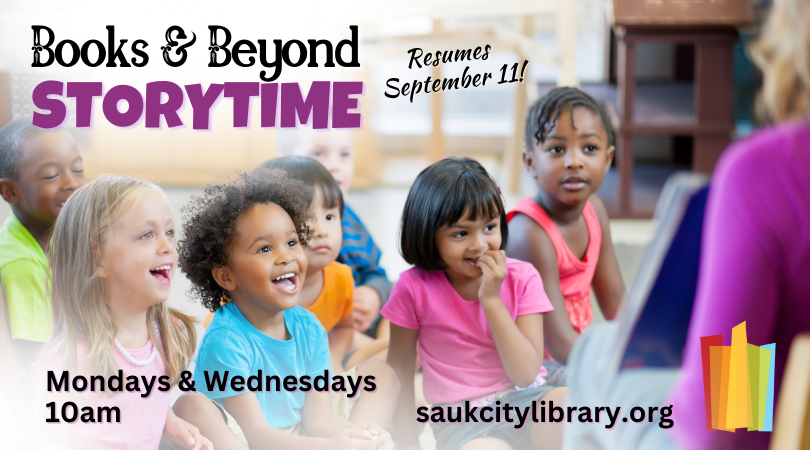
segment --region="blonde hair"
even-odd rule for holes
[[[119,176],[105,175],[78,189],[65,204],[54,225],[49,254],[49,265],[52,276],[52,301],[54,316],[54,343],[64,340],[63,352],[66,367],[76,368],[76,349],[79,341],[86,345],[88,367],[98,375],[109,376],[117,373],[119,368],[113,356],[113,341],[119,327],[106,299],[103,280],[96,275],[96,270],[105,254],[110,233],[123,212],[150,192],[163,192],[159,187],[147,181]],[[181,373],[191,361],[196,345],[196,336],[193,318],[167,307],[165,301],[148,308],[146,313],[148,334],[163,360],[172,385],[179,381]]]
[[[764,72],[763,86],[758,98],[757,111],[761,118],[778,122],[800,118],[810,119],[810,24],[810,2],[806,0],[783,0],[774,2],[760,37],[749,48],[750,54],[754,62]]]

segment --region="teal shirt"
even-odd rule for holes
[[[51,337],[53,320],[49,288],[49,273],[46,255],[31,234],[12,213],[0,230],[0,282],[5,300],[5,308],[12,339],[21,339],[38,342],[48,342]]]
[[[245,380],[262,372],[262,384],[268,376],[278,376],[281,381],[290,376],[300,378],[308,375],[311,384],[316,376],[324,376],[325,371],[331,371],[331,358],[326,331],[314,314],[298,306],[283,312],[284,320],[291,339],[284,341],[276,340],[256,329],[242,314],[234,302],[229,302],[216,310],[213,320],[207,328],[197,355],[194,377],[196,390],[221,403],[220,399],[252,392],[246,388],[241,391],[233,391],[229,380],[235,376],[240,376]],[[301,421],[301,410],[304,406],[306,393],[299,389],[288,391],[283,388],[277,392],[275,384],[269,389],[265,383],[262,390],[255,393],[267,424],[271,427],[279,429],[292,426]],[[206,372],[212,381],[216,371],[223,378],[227,370],[229,379],[223,392],[216,385],[213,390],[208,390],[206,383]]]

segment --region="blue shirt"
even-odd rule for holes
[[[381,253],[371,237],[368,231],[360,219],[348,205],[344,205],[344,210],[342,220],[342,246],[337,261],[347,265],[351,267],[356,286],[367,286],[376,290],[381,297],[381,306],[387,302],[391,289],[391,285],[387,278],[385,270],[379,265]]]
[[[313,379],[331,368],[331,362],[327,334],[315,315],[298,306],[283,312],[285,324],[291,338],[286,341],[276,340],[261,332],[248,322],[233,301],[217,309],[215,316],[205,333],[197,356],[194,377],[197,389],[211,399],[221,403],[221,399],[251,392],[247,387],[249,377],[254,376],[252,386],[256,387],[256,376],[262,371],[258,380],[262,385],[262,391],[255,391],[267,424],[275,428],[283,428],[295,425],[301,420],[301,410],[304,405],[306,392],[300,390],[288,391],[284,389],[284,378],[290,376],[301,377],[307,375]],[[205,371],[212,380],[215,370],[223,380],[225,371],[228,371],[228,382],[223,392],[216,385],[209,391],[206,382]],[[234,376],[241,376],[245,381],[242,391],[233,391],[231,381]],[[266,377],[279,376],[281,383],[279,387],[276,382],[266,383]]]

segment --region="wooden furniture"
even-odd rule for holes
[[[618,103],[620,122],[617,135],[616,155],[619,174],[619,202],[618,211],[612,211],[613,217],[647,217],[649,212],[634,211],[632,207],[633,151],[633,140],[636,135],[656,135],[689,136],[693,137],[693,171],[710,174],[721,152],[729,143],[734,124],[732,113],[732,65],[733,45],[737,38],[736,30],[728,26],[659,26],[635,25],[614,27],[617,43]],[[665,116],[641,117],[633,113],[636,97],[636,50],[638,42],[664,42],[680,45],[693,45],[695,49],[694,110],[692,117]]]
[[[754,6],[752,0],[695,1],[661,0],[610,0],[606,2],[606,11],[615,25],[749,25],[754,19]]]
[[[780,390],[780,395],[774,421],[774,429],[771,439],[770,448],[776,450],[797,450],[810,448],[810,333],[803,333],[795,337],[791,344],[787,363]]]

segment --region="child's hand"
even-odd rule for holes
[[[370,424],[366,431],[374,441],[377,446],[376,449],[382,449],[389,450],[394,448],[394,443],[389,432],[386,431],[375,424]]]
[[[339,434],[329,440],[329,448],[336,450],[373,450],[378,448],[379,446],[376,442],[375,436],[369,431],[358,428],[346,428]]]
[[[479,289],[478,296],[481,301],[500,299],[499,291],[507,272],[506,259],[505,251],[501,250],[490,250],[476,260],[476,266],[482,269],[484,279]]]
[[[359,331],[364,332],[370,327],[371,323],[376,316],[380,309],[381,301],[380,297],[376,290],[367,286],[357,286],[354,291],[354,308],[352,314],[354,321],[354,328]]]
[[[179,445],[183,448],[194,450],[214,450],[213,444],[206,438],[201,435],[197,427],[177,417],[170,408],[165,424],[163,432],[165,437],[174,443]]]

